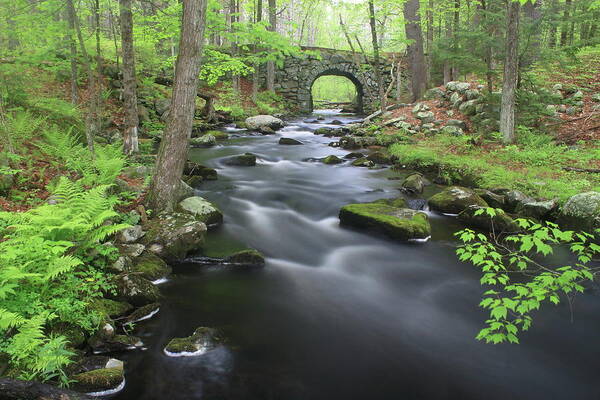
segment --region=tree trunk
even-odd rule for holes
[[[428,0],[428,8],[426,13],[427,21],[426,49],[426,79],[427,85],[431,85],[432,56],[433,32],[434,21],[433,16],[433,12],[434,4],[433,0]]]
[[[541,14],[541,0],[534,0],[534,2],[529,1],[523,6],[525,19],[527,23],[527,41],[528,45],[523,58],[522,67],[526,68],[532,65],[539,58],[540,48],[540,24],[542,15]]]
[[[253,77],[253,85],[252,98],[254,102],[256,102],[258,94],[260,83],[260,63],[256,62],[254,66],[255,71]],[[257,0],[256,7],[256,11],[255,22],[259,24],[262,20],[262,12],[263,14],[262,5],[262,0]],[[254,47],[255,54],[258,50],[256,44]]]
[[[231,47],[233,56],[237,56],[238,52],[238,45],[237,40],[234,35],[235,30],[234,25],[238,21],[239,17],[238,3],[237,0],[230,0],[229,6],[230,10],[230,31],[232,39]],[[240,81],[240,76],[236,74],[232,74],[232,85],[234,92],[239,95],[241,90]]]
[[[148,201],[151,209],[155,212],[172,211],[177,200],[176,195],[180,186],[184,166],[187,159],[189,139],[191,135],[200,66],[200,59],[203,45],[207,0],[184,0],[181,33],[171,105],[156,163],[155,173],[148,196]]]
[[[459,46],[458,39],[458,35],[460,27],[460,0],[455,0],[454,5],[454,9],[453,32],[453,54],[457,54]],[[453,62],[452,69],[452,80],[459,80],[459,71],[457,66]]]
[[[378,42],[377,39],[376,24],[374,6],[374,0],[369,0],[368,4],[369,6],[369,17],[372,41],[373,48],[374,54],[374,68],[375,76],[377,81],[379,97],[380,101],[380,106],[383,114],[386,108],[385,87],[384,89],[383,79],[381,71],[381,67]]]
[[[502,92],[500,122],[500,131],[503,137],[504,144],[514,143],[515,139],[515,107],[516,89],[518,77],[518,47],[519,17],[520,3],[517,1],[511,1],[508,7],[507,24],[508,22],[506,37],[506,49]]]
[[[268,31],[276,32],[277,25],[276,4],[276,0],[268,0],[268,8],[269,24]],[[273,61],[267,61],[267,78],[266,80],[267,90],[274,91],[275,77],[275,65]]]
[[[425,60],[424,61],[423,41],[419,18],[419,0],[409,0],[404,3],[403,15],[404,14],[406,37],[412,41],[408,48],[409,67],[411,74],[412,98],[413,102],[419,99],[422,95],[426,87]]]
[[[95,106],[95,111],[94,115],[95,119],[96,132],[100,131],[102,124],[101,125],[102,111],[102,100],[101,89],[102,85],[101,78],[102,61],[100,39],[100,5],[99,0],[94,0],[94,26],[96,46],[96,76],[95,74],[96,82],[96,89],[94,98]]]
[[[71,100],[72,104],[76,105],[79,101],[78,96],[78,83],[77,85],[78,78],[77,57],[77,53],[76,42],[74,37],[75,27],[75,16],[70,7],[67,7],[67,17],[69,25],[69,32],[68,36],[70,53],[71,82]]]
[[[138,127],[139,123],[137,103],[136,75],[135,68],[135,56],[133,44],[133,21],[131,8],[132,4],[132,0],[119,0],[120,8],[120,19],[123,59],[122,66],[123,88],[123,98],[125,113],[125,117],[124,121],[125,125],[124,140],[124,153],[128,155],[139,151],[138,142]]]
[[[75,29],[87,74],[89,95],[90,99],[89,103],[88,112],[86,116],[86,128],[85,132],[87,145],[92,155],[94,155],[94,136],[97,129],[95,124],[97,111],[96,104],[94,99],[96,90],[94,82],[95,82],[94,76],[91,65],[85,45],[77,15],[74,7],[73,0],[67,0],[67,5],[70,16],[74,22]]]
[[[548,36],[548,47],[552,48],[556,47],[556,43],[557,27],[555,15],[558,13],[558,0],[551,0],[549,12],[551,16],[550,26]]]
[[[114,22],[115,18],[112,10],[112,6],[109,6],[108,11],[109,9],[109,21],[111,32],[113,37],[113,41],[115,50],[116,60],[116,65],[117,69],[120,69],[120,65],[119,52],[118,43],[117,32],[116,27]]]
[[[446,59],[445,61],[444,59],[443,70],[444,84],[448,83],[448,82],[452,81],[452,69],[450,61]],[[452,31],[452,24],[450,20],[450,17],[447,13],[445,20],[445,37],[449,44],[449,42],[453,36]]]
[[[562,46],[566,46],[568,39],[568,30],[569,26],[570,12],[572,0],[565,0],[563,19],[561,26],[560,45]]]

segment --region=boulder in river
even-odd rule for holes
[[[344,160],[334,155],[330,155],[320,160],[325,164],[330,165],[339,164],[344,162]]]
[[[332,131],[335,129],[324,127],[322,127],[317,129],[314,132],[315,135],[327,135]]]
[[[199,137],[191,138],[189,144],[190,142],[190,146],[195,147],[210,147],[216,145],[217,141],[216,137],[210,134],[206,134],[204,135]]]
[[[477,193],[490,207],[497,208],[504,208],[506,203],[505,195],[498,194],[485,189],[474,189],[475,193]]]
[[[193,176],[199,176],[206,180],[217,180],[217,172],[214,168],[210,168],[200,164],[191,161],[187,161],[185,165],[184,171],[184,175]]]
[[[225,258],[224,261],[225,263],[230,264],[244,266],[256,266],[261,267],[265,265],[265,259],[263,254],[256,250],[252,249],[247,249],[235,253]]]
[[[292,138],[282,137],[281,139],[280,137],[279,144],[282,145],[302,145],[304,144],[300,141]]]
[[[559,216],[559,224],[565,228],[575,230],[583,230],[591,232],[595,229],[600,228],[600,192],[591,191],[572,196],[564,205]]]
[[[225,159],[224,164],[231,166],[255,166],[257,157],[253,154],[249,153],[244,154],[230,157]]]
[[[413,173],[406,178],[402,184],[402,191],[412,194],[419,194],[423,192],[425,186],[431,184],[422,174],[418,173]]]
[[[192,215],[180,213],[172,213],[170,214],[162,214],[148,222],[146,227],[148,230],[146,235],[143,240],[149,250],[167,261],[181,261],[190,253],[200,248],[204,241],[204,236],[207,229],[206,225],[198,220]]]
[[[136,258],[131,269],[132,272],[139,274],[146,279],[153,281],[163,278],[170,274],[172,270],[170,266],[163,260],[161,258],[150,252],[145,252],[140,257]]]
[[[128,316],[126,321],[129,323],[134,323],[152,318],[155,315],[159,312],[160,308],[160,303],[151,303],[137,309]]]
[[[94,335],[88,341],[88,343],[95,355],[96,354],[119,352],[140,349],[145,345],[141,340],[141,339],[135,336],[123,335],[115,335],[105,338]]]
[[[75,388],[93,395],[107,395],[113,393],[115,393],[123,388],[125,383],[123,362],[115,359],[110,359],[106,363],[103,368],[95,369],[77,374],[73,376],[75,383]]]
[[[363,167],[372,167],[376,164],[374,162],[370,160],[366,157],[362,157],[362,158],[355,159],[351,164],[352,166]]]
[[[431,197],[428,201],[431,209],[440,212],[450,214],[458,214],[470,206],[477,206],[488,207],[487,203],[471,189],[458,186],[453,186],[447,188]]]
[[[391,157],[387,154],[381,151],[377,151],[370,153],[366,158],[376,164],[383,164],[381,165],[391,164]]]
[[[374,231],[385,235],[395,240],[402,241],[425,239],[429,237],[431,232],[431,228],[426,214],[418,211],[402,207],[405,203],[403,199],[395,200],[391,200],[369,203],[350,204],[343,207],[339,212],[340,224],[370,231]]]
[[[123,300],[136,306],[141,306],[155,302],[159,299],[160,295],[157,287],[148,280],[137,274],[120,274],[115,277],[114,280],[116,287],[117,298]]]
[[[365,156],[363,153],[357,152],[350,152],[343,157],[346,159],[354,159],[361,158]]]
[[[284,123],[281,119],[268,115],[259,115],[257,116],[250,117],[245,120],[245,122],[247,129],[252,130],[259,130],[263,127],[267,127],[273,130],[277,130],[284,127]]]
[[[458,219],[466,225],[473,228],[476,228],[497,233],[506,232],[504,233],[513,232],[518,232],[520,229],[517,223],[501,209],[494,209],[494,216],[491,216],[484,212],[477,212],[487,207],[475,206],[469,206],[458,215]]]
[[[172,357],[199,356],[203,354],[219,345],[222,340],[219,336],[216,329],[205,327],[198,327],[191,336],[182,338],[174,338],[168,343],[164,350],[165,354]]]
[[[213,204],[204,198],[197,196],[193,196],[185,199],[180,202],[177,207],[177,211],[194,216],[197,220],[209,225],[221,224],[223,221],[223,215],[219,209]]]

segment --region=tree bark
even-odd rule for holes
[[[512,0],[508,6],[506,44],[506,49],[501,103],[500,124],[500,131],[503,137],[504,144],[514,143],[515,139],[515,103],[519,64],[518,59],[518,47],[519,17],[520,3]]]
[[[541,0],[533,0],[533,2],[529,1],[523,6],[524,14],[527,24],[527,48],[523,57],[522,67],[526,68],[533,64],[539,58],[540,48],[540,24],[542,15],[541,14]]]
[[[121,44],[123,55],[122,66],[123,88],[123,98],[125,113],[125,117],[124,121],[125,125],[124,140],[124,153],[128,155],[139,151],[138,140],[138,129],[139,121],[137,103],[136,72],[135,71],[135,56],[133,44],[133,33],[132,0],[119,0],[120,10],[121,40]]]
[[[567,0],[565,1],[563,19],[561,26],[560,45],[562,46],[567,46],[568,36],[569,24],[571,4],[572,4],[572,0]]]
[[[425,56],[426,62],[426,81],[428,85],[431,84],[432,56],[432,51],[433,37],[434,37],[433,33],[434,19],[433,15],[434,1],[432,0],[428,0],[428,7],[426,13],[427,23],[426,46],[426,52]]]
[[[239,10],[238,8],[239,4],[237,0],[230,0],[229,6],[230,10],[230,31],[232,39],[231,48],[233,56],[237,56],[238,52],[238,44],[237,40],[234,35],[235,31],[234,24],[238,22],[239,16]],[[241,90],[240,77],[239,75],[234,73],[232,76],[232,85],[234,92],[239,95]]]
[[[443,74],[444,84],[448,83],[448,82],[452,81],[452,67],[450,61],[446,59],[443,65]],[[452,32],[452,24],[448,13],[445,18],[445,36],[448,43],[449,43],[453,35]],[[450,48],[448,45],[448,49]]]
[[[252,98],[254,102],[256,102],[260,85],[260,63],[256,61],[254,67],[255,71],[253,77]],[[262,12],[263,14],[262,5],[262,0],[257,0],[256,7],[255,23],[260,23],[262,20]],[[258,50],[256,44],[254,48],[255,54]]]
[[[381,71],[381,67],[379,51],[379,47],[377,37],[375,14],[374,5],[374,0],[369,0],[368,4],[369,6],[369,16],[370,26],[374,56],[374,71],[378,86],[378,90],[380,102],[380,107],[382,111],[385,111],[386,106],[385,89],[383,83],[383,79]]]
[[[70,53],[71,84],[71,100],[72,104],[76,105],[79,101],[78,94],[78,86],[77,82],[78,78],[77,57],[77,53],[76,42],[74,37],[75,27],[75,16],[70,7],[67,7],[67,17],[69,25],[69,32],[68,36]]]
[[[549,12],[551,16],[550,26],[548,36],[548,47],[552,48],[556,47],[556,42],[557,28],[555,15],[558,13],[558,0],[551,0],[550,4],[550,8]]]
[[[269,25],[268,30],[276,33],[277,25],[276,4],[276,0],[268,0],[268,7]],[[275,77],[275,66],[274,61],[267,61],[267,77],[266,82],[267,90],[274,91]]]
[[[188,152],[188,144],[191,133],[197,92],[198,78],[205,26],[207,0],[183,0],[183,13],[181,33],[171,105],[167,121],[158,154],[154,176],[148,196],[148,202],[153,212],[172,211],[177,200],[176,195],[180,186],[182,175]]]
[[[408,50],[409,66],[411,74],[412,100],[413,102],[421,97],[426,87],[426,76],[425,71],[426,67],[425,63],[423,47],[423,41],[419,18],[419,0],[409,0],[404,3],[403,15],[404,13],[406,37],[412,42],[408,45]]]

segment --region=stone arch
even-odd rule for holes
[[[362,113],[364,109],[365,85],[357,76],[356,74],[346,68],[341,68],[338,66],[331,67],[329,66],[321,71],[311,76],[307,80],[307,86],[309,93],[309,111],[312,112],[313,108],[312,87],[317,79],[324,76],[339,76],[344,77],[351,81],[355,86],[357,98],[356,99],[356,107],[358,113]]]

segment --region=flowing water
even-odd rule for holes
[[[547,308],[536,314],[532,330],[521,336],[521,345],[485,345],[474,339],[486,316],[477,306],[483,291],[476,268],[456,261],[452,233],[460,228],[453,218],[431,214],[433,235],[426,244],[399,244],[340,227],[336,215],[343,204],[399,196],[400,174],[387,169],[373,170],[342,165],[331,166],[308,160],[334,154],[342,156],[348,152],[326,146],[331,140],[311,132],[324,125],[296,120],[274,136],[253,136],[233,130],[231,139],[214,148],[192,150],[191,159],[218,169],[219,181],[202,183],[199,194],[217,203],[225,215],[225,224],[209,235],[208,248],[214,253],[250,246],[268,255],[265,269],[244,270],[190,263],[175,266],[175,273],[160,287],[165,299],[156,318],[139,323],[139,333],[149,349],[125,354],[127,384],[117,399],[242,399],[246,400],[377,399],[600,399],[598,344],[600,303],[595,294],[582,296],[575,301],[573,316],[566,305]],[[221,327],[228,339],[227,344],[198,357],[169,358],[161,351],[171,338],[189,336],[197,326]],[[250,151],[260,157],[257,167],[224,167],[222,158]],[[278,145],[280,136],[296,138],[305,144],[301,146]],[[348,123],[354,118],[325,113],[326,122],[334,118]]]

